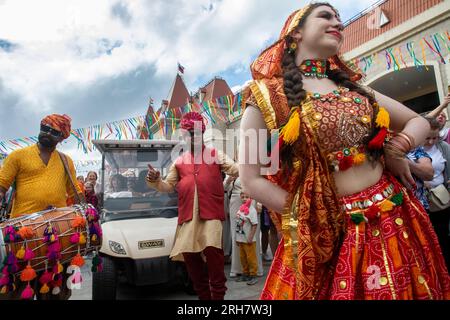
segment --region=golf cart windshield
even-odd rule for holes
[[[147,186],[146,179],[149,164],[161,172],[161,176],[165,176],[171,163],[171,148],[144,148],[125,148],[109,149],[104,151],[103,156],[103,207],[105,210],[105,220],[113,220],[142,218],[163,217],[169,218],[177,216],[177,200],[178,198],[176,193],[161,193]]]

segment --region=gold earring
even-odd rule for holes
[[[295,54],[296,50],[297,50],[298,46],[296,42],[292,42],[289,47],[288,53],[291,54]]]

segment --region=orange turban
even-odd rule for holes
[[[41,122],[41,124],[49,126],[56,130],[60,131],[62,134],[63,139],[67,139],[70,135],[71,127],[71,118],[67,115],[63,114],[65,115],[52,114],[44,118]]]
[[[255,59],[250,68],[254,80],[267,79],[274,77],[282,77],[282,59],[286,46],[286,38],[294,32],[302,19],[304,18],[305,14],[309,9],[311,5],[310,4],[305,7],[294,12],[288,17],[277,41],[266,49]],[[350,62],[346,63],[339,54],[329,58],[330,66],[330,70],[339,69],[347,73],[352,81],[357,81],[364,77],[360,69],[355,65]]]
[[[194,126],[195,122],[201,122],[202,132],[204,132],[206,128],[203,117],[198,113],[196,112],[188,112],[182,117],[180,125],[181,128],[187,130],[194,130]]]

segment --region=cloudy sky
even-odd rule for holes
[[[194,91],[215,76],[221,76],[233,87],[239,87],[251,78],[248,66],[254,57],[277,37],[285,19],[294,10],[304,5],[308,1],[281,0],[63,0],[0,0],[0,140],[36,135],[40,118],[49,113],[67,113],[73,118],[72,126],[77,128],[127,118],[145,113],[149,96],[153,97],[156,107],[166,97],[177,71],[177,61],[185,67],[185,81],[189,90]],[[331,4],[338,8],[344,21],[373,4],[376,0],[330,0]]]

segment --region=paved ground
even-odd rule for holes
[[[175,287],[161,286],[153,286],[139,287],[131,286],[122,282],[118,289],[117,299],[122,300],[194,300],[198,297],[187,294],[180,289]],[[230,269],[230,264],[225,265],[225,273],[228,279],[227,284],[228,289],[225,298],[227,300],[257,300],[262,290],[270,264],[270,262],[264,262],[264,275],[258,278],[259,282],[251,287],[244,282],[236,282],[235,279],[229,277]],[[92,300],[92,274],[90,270],[91,262],[86,259],[86,264],[82,271],[83,282],[81,290],[73,290],[70,300]]]

